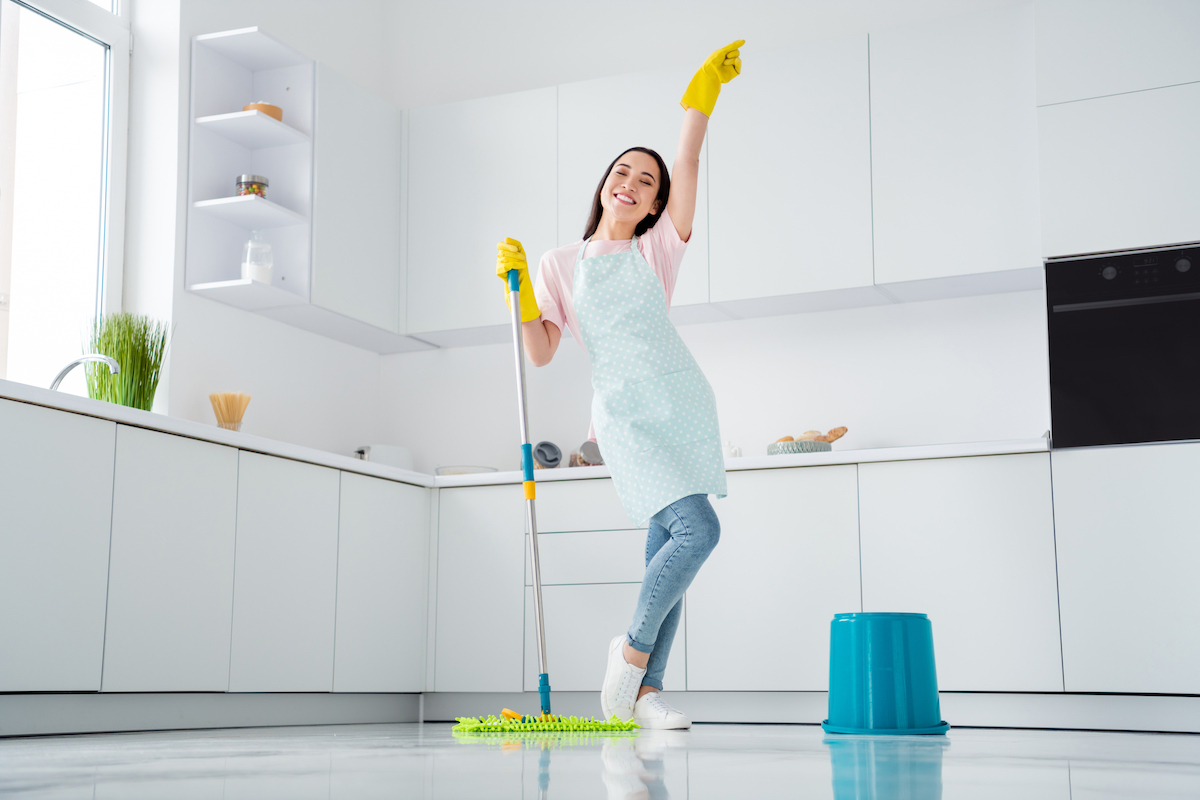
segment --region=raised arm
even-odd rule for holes
[[[700,150],[706,133],[709,117],[696,108],[688,108],[685,113],[675,160],[672,168],[670,194],[667,205],[667,209],[681,240],[687,241],[691,235],[696,205]]]
[[[667,209],[681,239],[687,241],[691,234],[695,211],[700,151],[710,118],[722,85],[741,73],[740,47],[745,40],[739,40],[712,53],[692,79],[681,101],[685,114],[671,177],[671,189]]]

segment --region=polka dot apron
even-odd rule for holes
[[[642,255],[635,236],[628,252],[584,258],[587,240],[580,249],[573,272],[574,305],[584,345],[591,361],[594,393],[592,412],[598,443],[621,501],[630,518],[640,524],[676,500],[695,494],[726,496],[726,477],[713,390],[669,319],[664,287]]]

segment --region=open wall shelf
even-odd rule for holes
[[[291,210],[256,195],[244,195],[199,201],[193,204],[195,209],[247,230],[251,230],[302,225],[308,221],[306,217]]]
[[[203,129],[209,130],[224,138],[250,149],[274,147],[309,142],[310,136],[257,110],[251,110],[205,116],[195,120],[197,126]]]

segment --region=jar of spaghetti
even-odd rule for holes
[[[267,178],[263,176],[250,174],[244,174],[237,177],[237,195],[242,196],[254,194],[259,196],[265,199],[269,182]]]

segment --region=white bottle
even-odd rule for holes
[[[262,238],[261,230],[252,230],[250,239],[244,244],[241,268],[241,276],[243,280],[251,280],[267,284],[271,283],[273,260],[271,245]]]

